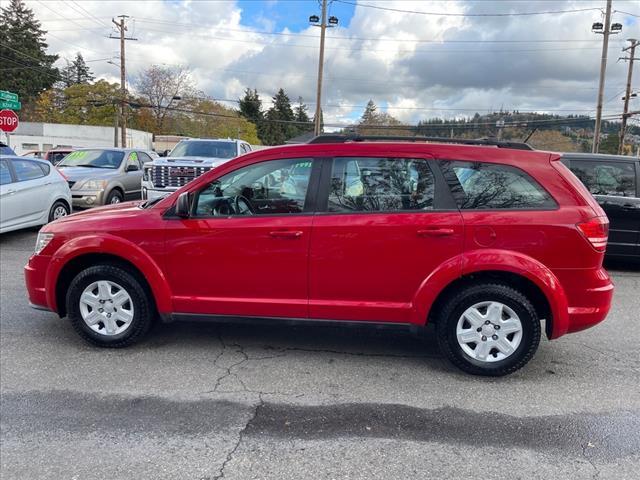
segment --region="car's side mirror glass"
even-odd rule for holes
[[[183,192],[185,193],[180,194],[177,200],[176,207],[175,211],[177,216],[184,218],[188,218],[190,215],[190,201],[188,192]]]

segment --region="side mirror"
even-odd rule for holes
[[[185,192],[180,194],[177,200],[176,205],[175,211],[177,216],[184,218],[190,218],[190,208],[189,193]]]
[[[167,149],[165,150],[161,153],[160,154],[161,157],[167,157],[169,155],[170,151],[171,150]]]
[[[139,171],[140,170],[138,166],[133,164],[129,164],[131,165],[127,165],[126,169],[126,173],[127,172]]]

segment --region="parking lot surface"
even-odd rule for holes
[[[640,470],[640,270],[611,270],[616,286],[614,307],[607,321],[590,330],[549,342],[544,339],[532,363],[507,378],[491,379],[468,376],[453,369],[439,353],[432,335],[422,339],[405,332],[354,328],[228,325],[184,323],[157,326],[143,344],[123,350],[98,349],[83,343],[64,319],[29,308],[21,270],[33,249],[36,234],[33,230],[0,236],[0,287],[1,475],[7,479],[83,479],[114,478],[184,479],[491,478],[621,478],[637,478]]]

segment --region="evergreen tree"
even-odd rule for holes
[[[59,71],[52,66],[57,59],[58,55],[47,55],[46,50],[48,45],[45,41],[45,32],[36,18],[32,10],[26,7],[22,0],[11,0],[8,6],[0,8],[0,42],[2,46],[0,53],[0,60],[3,66],[12,69],[4,71],[0,78],[0,89],[10,91],[18,94],[23,102],[29,102],[39,95],[42,91],[51,87],[59,77]]]
[[[267,145],[277,145],[285,143],[288,139],[296,136],[297,132],[294,123],[289,123],[295,121],[295,117],[290,100],[281,87],[273,99],[273,105],[267,112],[265,116],[264,129],[262,141]]]
[[[295,125],[296,132],[296,136],[304,133],[313,130],[313,126],[310,120],[309,116],[307,112],[308,108],[303,102],[302,96],[298,98],[298,103],[294,110],[294,119],[296,122],[300,122]]]
[[[256,125],[257,133],[260,140],[264,143],[265,141],[265,133],[264,114],[262,110],[262,102],[256,89],[246,88],[244,97],[239,100],[239,112],[242,117]]]
[[[371,125],[376,123],[377,107],[374,102],[370,99],[367,104],[360,121],[360,125]]]
[[[82,54],[78,52],[75,59],[71,64],[67,63],[67,67],[63,70],[62,75],[65,82],[67,82],[67,86],[78,84],[90,84],[95,78],[83,58]]]
[[[253,90],[246,88],[244,97],[239,100],[239,109],[242,116],[248,120],[256,124],[262,121],[263,117],[262,107],[262,103],[256,89]]]

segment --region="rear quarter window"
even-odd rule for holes
[[[551,196],[541,185],[525,172],[518,168],[510,166],[483,162],[441,161],[440,166],[459,208],[469,210],[501,209],[510,210],[544,210],[557,208],[557,204]]]

